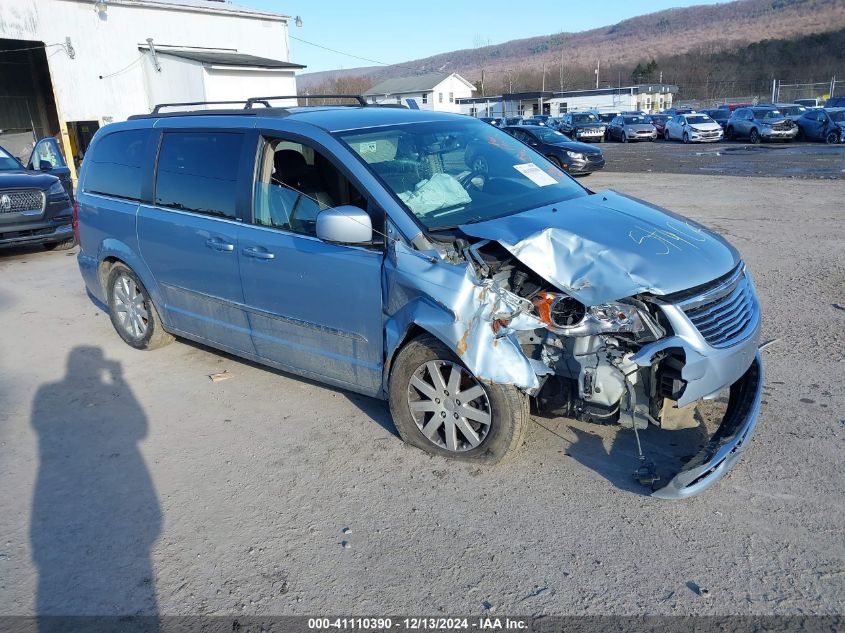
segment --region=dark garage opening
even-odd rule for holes
[[[28,158],[36,140],[48,136],[58,136],[60,129],[47,60],[47,53],[43,42],[0,38],[0,145],[25,162]]]

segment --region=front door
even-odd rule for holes
[[[45,137],[37,142],[30,156],[27,166],[27,170],[45,172],[57,176],[62,183],[70,198],[73,199],[73,187],[70,170],[57,141],[54,137]]]
[[[316,217],[320,210],[343,204],[367,205],[363,197],[330,161],[311,147],[285,140],[268,138],[262,141],[261,160],[254,198],[253,221],[241,227],[238,251],[243,291],[256,352],[260,356],[299,373],[371,394],[380,392],[383,366],[382,273],[383,249],[325,243],[316,237]]]
[[[243,303],[238,256],[240,221],[237,210],[238,181],[245,134],[233,132],[205,131],[164,131],[160,146],[153,205],[143,204],[139,208],[137,226],[140,252],[158,283],[164,298],[165,319],[171,327],[184,334],[235,352],[254,353]]]

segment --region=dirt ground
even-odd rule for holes
[[[605,173],[583,181],[595,190],[612,187],[689,215],[727,236],[745,255],[760,295],[765,323],[763,340],[778,339],[764,351],[767,377],[761,420],[743,460],[716,487],[689,501],[667,502],[648,497],[630,478],[635,464],[632,432],[556,419],[538,418],[516,458],[504,465],[485,469],[442,460],[401,444],[383,403],[275,372],[181,341],[154,352],[136,352],[121,342],[105,314],[86,295],[73,256],[27,248],[0,256],[0,615],[19,614],[484,614],[841,614],[845,609],[845,389],[845,186],[839,181]],[[214,383],[208,375],[226,370],[232,378]]]

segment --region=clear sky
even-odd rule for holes
[[[422,2],[402,0],[367,0],[355,2],[348,0],[233,0],[234,3],[301,17],[304,25],[299,29],[291,22],[289,35],[341,51],[387,63],[397,63],[453,50],[564,31],[576,32],[612,24],[628,18],[669,8],[703,4],[716,4],[717,0],[555,0],[534,3],[499,0],[483,0],[472,2],[464,0],[427,0]],[[370,62],[325,50],[291,39],[292,62],[308,65],[306,72],[374,65]]]

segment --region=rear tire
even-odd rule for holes
[[[108,276],[107,287],[107,297],[111,321],[116,331],[127,344],[139,350],[152,350],[168,344],[174,340],[173,336],[164,330],[157,309],[137,275],[128,266],[118,262],[112,268]]]
[[[52,251],[59,250],[59,251],[72,249],[76,244],[75,238],[70,238],[59,242],[55,242],[49,243],[43,245],[45,250]]]
[[[514,386],[479,382],[448,347],[431,335],[424,335],[413,340],[400,350],[394,361],[389,380],[389,406],[397,431],[405,442],[432,454],[470,462],[494,464],[510,457],[522,443],[529,419],[528,398]],[[472,413],[462,417],[459,412]],[[481,422],[486,417],[488,424]],[[439,373],[439,379],[432,372]]]
[[[557,157],[553,156],[547,156],[546,158],[556,167],[562,170],[564,170],[564,169],[560,161]]]

